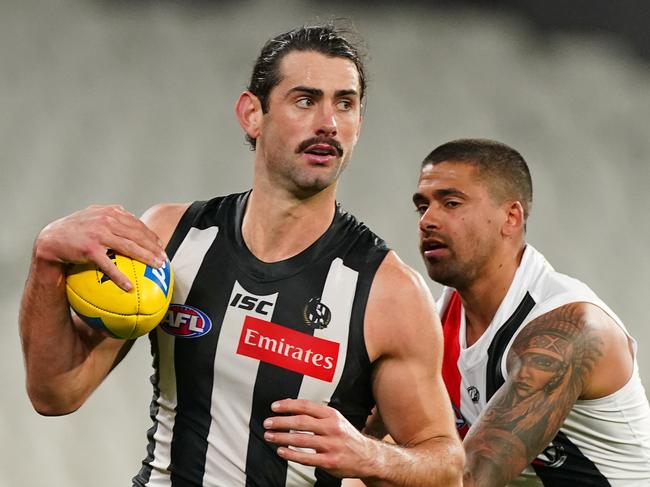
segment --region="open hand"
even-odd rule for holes
[[[331,474],[338,477],[363,477],[370,476],[373,470],[372,462],[375,457],[375,441],[361,434],[340,412],[333,408],[317,404],[311,401],[299,399],[285,399],[272,404],[272,411],[286,415],[267,418],[264,422],[266,441],[280,446],[276,451],[282,459],[325,469]]]

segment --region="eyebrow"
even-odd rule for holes
[[[309,94],[315,97],[322,97],[324,94],[323,90],[316,88],[304,86],[297,86],[290,89],[287,93],[288,95],[296,92]],[[357,91],[353,89],[343,89],[341,90],[337,90],[334,94],[336,98],[347,96],[353,96],[358,95]]]
[[[433,199],[439,199],[450,196],[454,196],[463,198],[467,198],[467,194],[460,190],[452,187],[453,188],[446,188],[434,190],[432,193]],[[422,192],[419,192],[414,193],[412,198],[414,203],[416,203],[427,199]]]
[[[438,189],[433,192],[434,197],[441,198],[449,196],[457,196],[465,198],[467,197],[467,194],[460,190],[452,187],[453,188],[448,188]]]
[[[335,92],[335,96],[337,97],[354,96],[358,96],[358,92],[356,90],[352,89],[348,89],[344,90],[338,90]]]

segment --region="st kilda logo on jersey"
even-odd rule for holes
[[[564,447],[556,437],[550,445],[545,448],[532,463],[535,465],[540,465],[552,468],[559,468],[565,463],[568,458],[568,455]]]
[[[480,398],[480,393],[477,387],[473,386],[469,386],[467,389],[469,396],[473,403],[478,403]]]
[[[323,329],[327,327],[331,320],[331,311],[326,305],[322,303],[318,297],[314,297],[309,299],[303,310],[303,316],[306,324],[312,328],[319,329]]]

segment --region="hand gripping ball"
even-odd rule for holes
[[[165,315],[171,300],[174,278],[170,263],[166,261],[163,267],[157,269],[125,256],[113,252],[109,250],[107,254],[118,268],[122,272],[134,283],[131,291],[127,292],[120,288],[94,264],[73,265],[68,272],[66,280],[66,288],[68,300],[72,308],[81,319],[92,327],[98,329],[115,338],[132,339],[148,333],[160,323]]]

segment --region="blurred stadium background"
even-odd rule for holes
[[[416,245],[416,217],[410,202],[421,159],[436,145],[457,137],[491,137],[519,148],[531,166],[535,187],[535,201],[528,238],[558,269],[586,281],[614,308],[640,342],[640,363],[646,386],[650,383],[650,334],[646,300],[650,295],[650,222],[650,31],[646,28],[650,7],[644,1],[596,1],[354,2],[280,1],[219,1],[0,0],[0,203],[4,209],[0,239],[0,271],[6,282],[0,289],[0,316],[7,332],[0,345],[0,486],[127,486],[145,454],[150,388],[150,359],[147,339],[140,340],[124,362],[76,414],[59,418],[39,418],[27,401],[17,327],[18,306],[34,237],[47,222],[93,203],[120,203],[138,215],[155,202],[200,199],[249,188],[252,159],[233,114],[233,103],[245,85],[258,50],[268,37],[302,23],[334,16],[351,18],[369,46],[369,94],[364,132],[340,187],[339,200],[390,242],[408,263],[423,272]]]

